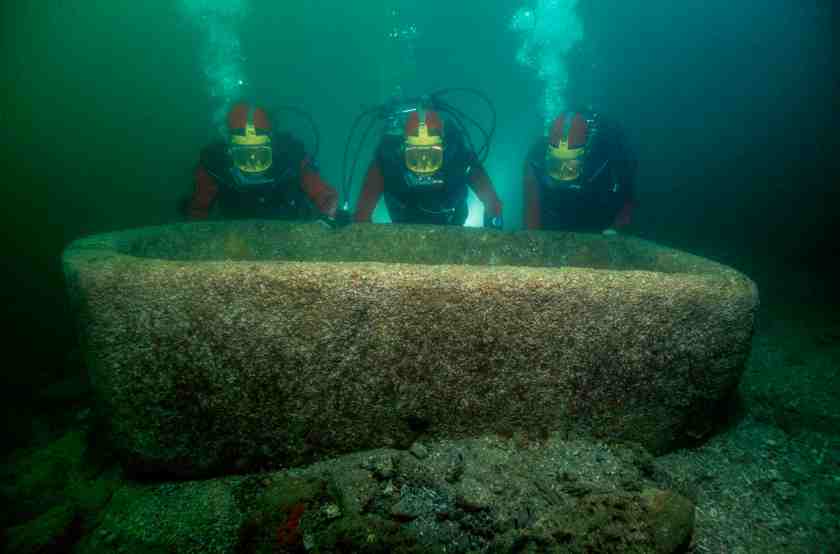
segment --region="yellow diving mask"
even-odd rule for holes
[[[443,166],[443,149],[442,145],[431,145],[427,146],[406,146],[404,150],[404,158],[406,167],[414,173],[423,174],[428,174],[437,172]]]
[[[404,163],[409,170],[418,175],[428,175],[438,172],[444,164],[443,122],[436,112],[421,107],[410,115],[405,126],[405,139],[403,149]]]
[[[573,181],[579,178],[582,170],[583,164],[581,159],[560,160],[549,156],[546,157],[546,171],[552,179],[559,181]]]
[[[580,177],[583,167],[583,158],[585,154],[585,148],[581,147],[572,149],[568,147],[568,143],[564,141],[560,141],[557,145],[549,144],[546,153],[546,171],[551,178],[558,181],[572,181],[576,180]]]
[[[258,173],[266,171],[271,167],[273,160],[272,146],[268,146],[232,146],[230,150],[232,160],[234,165],[241,171],[245,173]]]
[[[271,136],[264,132],[258,132],[255,128],[253,123],[248,121],[244,134],[235,134],[231,135],[230,153],[233,163],[242,173],[260,173],[269,169],[273,161],[273,152],[271,144]]]

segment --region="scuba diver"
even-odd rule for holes
[[[238,103],[232,107],[227,116],[227,142],[219,141],[203,148],[195,174],[194,192],[182,204],[182,212],[190,219],[207,219],[212,209],[217,208],[220,216],[225,219],[259,218],[264,219],[309,219],[320,218],[332,226],[344,214],[337,210],[338,194],[319,174],[311,156],[307,155],[303,143],[288,133],[274,133],[268,115],[263,108],[244,103]],[[292,108],[284,109],[307,115]],[[317,151],[317,130],[314,125]]]
[[[392,222],[446,225],[463,225],[468,216],[468,187],[474,191],[484,206],[484,226],[502,229],[502,205],[482,164],[489,149],[492,132],[487,132],[474,120],[444,100],[441,95],[455,91],[465,91],[480,95],[492,109],[492,104],[482,94],[470,89],[448,89],[427,97],[389,104],[363,113],[353,129],[365,115],[374,114],[385,120],[385,131],[367,171],[363,186],[358,198],[354,220],[358,222],[369,222],[379,199],[383,196]],[[473,123],[486,138],[483,147],[477,152],[465,127],[464,121]],[[349,188],[352,172],[349,181],[345,180],[345,186]]]
[[[541,137],[530,150],[524,165],[523,191],[524,195],[524,221],[527,229],[535,229],[596,232],[611,235],[630,223],[632,211],[636,169],[636,161],[629,149],[624,135],[619,126],[596,113],[571,111],[561,114],[553,122],[547,137]]]

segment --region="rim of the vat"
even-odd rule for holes
[[[428,264],[399,261],[387,262],[371,260],[323,261],[309,261],[282,259],[242,259],[182,260],[175,258],[136,255],[129,252],[130,246],[138,241],[174,228],[204,230],[229,226],[231,222],[223,221],[182,222],[114,231],[77,238],[67,245],[62,255],[63,262],[72,264],[74,260],[102,262],[119,258],[134,260],[139,264],[164,262],[169,263],[212,264],[218,263],[260,265],[323,263],[378,264],[386,263],[415,265],[419,266],[446,265],[468,266],[476,270],[491,269],[497,270],[503,266],[495,266],[464,264]],[[751,281],[749,277],[735,269],[710,259],[631,235],[620,235],[616,237],[605,237],[605,240],[619,240],[630,241],[640,248],[654,249],[664,256],[662,260],[679,266],[679,270],[660,268],[599,268],[583,266],[528,266],[510,265],[506,267],[527,267],[550,270],[571,269],[606,272],[646,272],[673,275],[691,275],[709,277],[745,279]],[[288,224],[291,222],[264,220],[236,220],[241,224]],[[392,232],[395,226],[379,224],[359,224],[378,226],[384,233]],[[521,230],[509,233],[542,234],[546,231]]]

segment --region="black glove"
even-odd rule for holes
[[[498,230],[502,230],[503,224],[502,216],[500,215],[493,217],[486,215],[484,217],[484,227]]]
[[[324,215],[320,218],[323,223],[334,229],[338,228],[342,228],[352,223],[352,214],[347,210],[342,208],[338,208],[333,216]]]

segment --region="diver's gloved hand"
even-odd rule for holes
[[[490,228],[498,230],[501,230],[503,226],[502,216],[500,215],[492,217],[485,215],[484,220],[484,228]]]
[[[331,228],[335,229],[344,227],[352,223],[352,215],[350,211],[339,207],[332,216],[325,215],[321,216],[320,221]]]
[[[616,229],[612,228],[608,228],[602,231],[602,235],[607,236],[615,236],[619,233]]]
[[[349,210],[342,208],[337,208],[334,217],[338,227],[344,227],[351,224],[353,221],[353,214]]]

